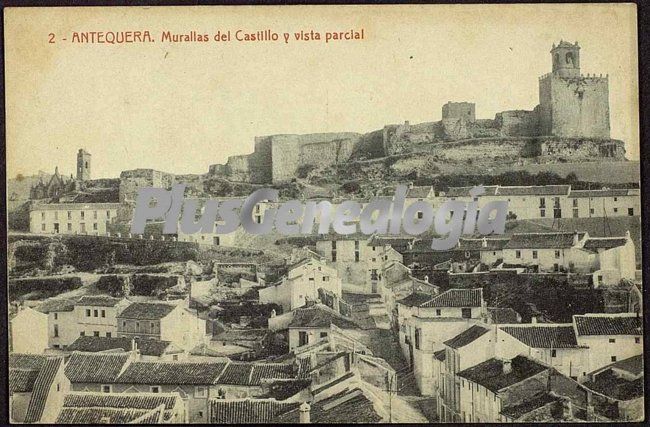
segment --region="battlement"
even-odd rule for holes
[[[609,75],[607,74],[603,75],[602,73],[598,75],[594,74],[586,73],[588,74],[580,74],[580,79],[596,81],[601,80],[608,80]],[[540,81],[549,78],[555,78],[567,80],[574,80],[579,77],[562,77],[552,72],[550,72],[542,75],[538,78]]]

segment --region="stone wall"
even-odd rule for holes
[[[609,138],[610,132],[608,91],[608,77],[583,76],[575,78],[562,78],[553,74],[548,74],[540,78],[539,86],[540,108],[540,134],[566,137]]]
[[[339,148],[339,141],[350,140],[344,144],[351,144],[351,148],[344,148],[345,153],[351,153],[354,146],[358,142],[361,135],[356,133],[321,133],[317,134],[295,135],[276,135],[268,137],[271,141],[272,175],[272,183],[288,182],[295,177],[295,173],[298,167],[304,164],[303,161],[314,161],[319,160],[313,155],[329,150],[334,150],[335,154]],[[330,154],[325,162],[321,159],[317,164],[320,166],[328,166],[327,161],[331,161],[335,156]],[[312,144],[321,144],[323,143],[331,143],[318,147],[314,147],[303,152],[304,146]]]
[[[475,104],[467,102],[449,102],[442,106],[442,119],[456,119],[461,118],[471,122],[475,120]]]
[[[175,175],[151,169],[137,169],[124,171],[120,174],[119,195],[119,201],[122,202],[136,199],[137,195],[138,189],[144,187],[160,187],[169,189],[175,183]]]
[[[539,134],[539,130],[537,113],[535,111],[519,110],[511,110],[497,113],[495,117],[495,124],[500,130],[501,135],[506,136],[535,136]]]
[[[546,161],[553,159],[580,160],[593,160],[604,157],[616,160],[625,160],[625,153],[624,142],[619,140],[579,138],[546,138],[541,142],[540,149],[540,156]]]

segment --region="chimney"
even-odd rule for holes
[[[482,247],[487,247],[487,238],[485,237],[483,237],[482,242]]]
[[[537,316],[532,316],[531,319],[531,323],[533,324],[537,324],[538,322]]]
[[[579,240],[578,232],[579,231],[575,230],[573,236],[573,241],[572,245],[575,246],[577,245]]]
[[[429,276],[427,275],[425,275],[424,280],[426,283],[430,283],[429,280]]]
[[[106,416],[102,416],[99,421],[99,424],[110,424],[111,422],[110,417]]]
[[[512,361],[510,360],[504,360],[503,363],[503,374],[506,375],[512,372]]]
[[[630,232],[631,231],[627,230],[625,236],[627,240],[630,240],[631,238]]]
[[[272,309],[270,316],[272,318],[276,317],[276,310],[274,309]]]
[[[309,403],[305,402],[300,405],[299,410],[299,423],[303,424],[304,423],[310,424],[310,407]]]
[[[137,344],[134,338],[132,338],[131,341],[131,349],[132,351],[136,351],[138,349]]]

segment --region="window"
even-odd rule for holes
[[[178,355],[176,354],[172,356],[172,360],[174,361],[178,361]]]
[[[80,211],[80,215],[81,219],[85,219],[85,213],[84,211]]]
[[[515,254],[516,258],[519,258],[517,259],[521,258],[521,252],[520,250],[516,250]]]
[[[311,277],[307,279],[311,282],[312,282],[316,279],[312,277]]]
[[[123,321],[122,324],[122,326],[125,330],[126,328],[126,321]]]
[[[613,208],[613,212],[616,213],[618,212],[618,208],[614,207],[616,208]]]
[[[532,255],[533,259],[537,259],[538,257],[538,252],[537,250],[533,250],[532,253]]]
[[[54,326],[53,336],[55,337],[59,337],[59,331],[58,326],[56,323]]]
[[[108,209],[106,212],[106,216],[109,220],[111,216],[111,214],[109,210]]]
[[[198,411],[198,417],[202,418],[203,416],[203,411]]]
[[[359,250],[355,251],[355,262],[359,262],[360,258],[359,251],[357,251]]]
[[[418,211],[417,213],[417,217],[418,219],[422,219],[423,217],[423,213],[422,211]]]
[[[329,281],[329,276],[323,276],[322,279],[322,281],[326,282]]]
[[[72,219],[72,215],[71,211],[67,211],[67,219],[70,220]]]
[[[557,353],[556,354],[556,349],[552,349],[551,352],[551,357],[554,358],[556,357]]]
[[[303,331],[299,331],[299,341],[298,345],[301,346],[305,345],[308,343],[308,339],[307,332]]]
[[[590,215],[593,215],[594,213],[594,208],[590,208]]]
[[[617,202],[618,198],[617,200],[617,197],[614,197],[614,202]]]
[[[71,223],[67,223],[67,231],[72,231],[72,225]]]
[[[635,343],[638,344],[640,343],[640,337],[635,337]]]
[[[97,211],[94,211],[93,214],[93,219],[97,219]]]
[[[81,335],[82,337],[85,336],[85,331],[81,331],[80,333],[80,337]]]
[[[441,316],[441,309],[436,309],[436,316]]]
[[[46,225],[44,224],[41,225],[41,230],[44,231],[46,231]]]
[[[97,223],[93,223],[93,230],[98,230],[98,225]]]
[[[85,233],[86,231],[85,223],[80,223],[80,229],[82,233]]]
[[[44,220],[45,220],[45,212],[41,212],[41,219]]]
[[[197,386],[195,387],[194,396],[196,398],[206,398],[207,396],[207,388],[204,386]]]
[[[57,387],[55,388],[57,388],[57,392],[62,390],[61,389],[60,383],[57,383]]]
[[[628,208],[628,216],[634,216],[634,209],[632,208]]]
[[[573,216],[574,218],[578,218],[579,216],[579,212],[577,208],[574,208],[573,211]]]
[[[326,332],[320,332],[320,338],[324,338],[328,336],[328,333]]]
[[[93,317],[97,317],[99,316],[98,314],[98,310],[96,309],[94,310],[93,311]]]
[[[100,336],[100,332],[98,331],[93,331],[93,335],[96,337],[99,337]]]
[[[150,388],[150,392],[153,393],[160,393],[160,387],[158,386],[151,386]]]
[[[617,341],[613,338],[610,338],[609,341],[609,343],[614,343]]]
[[[615,362],[617,361],[617,357],[615,356],[611,356],[611,362]]]
[[[420,348],[421,334],[421,330],[420,328],[416,328],[415,331],[415,348],[419,350]]]
[[[91,315],[91,311],[90,309],[86,309],[86,317],[90,317]]]
[[[554,255],[556,259],[559,259],[560,257],[560,252],[559,250],[555,250]]]
[[[112,333],[110,332],[106,332],[106,337],[110,338],[112,335]]]
[[[462,318],[471,318],[471,308],[462,308],[461,311]]]
[[[112,386],[110,385],[102,385],[101,387],[102,393],[111,393],[112,391]]]
[[[540,198],[540,202],[539,207],[541,208],[545,208],[545,198]]]
[[[104,309],[102,309],[101,312],[101,317],[104,318],[106,317],[106,313]]]
[[[556,272],[560,271],[559,270],[559,265],[558,263],[554,263],[553,270]]]
[[[541,209],[540,212],[540,217],[544,217],[546,216],[545,213],[545,209]]]
[[[218,236],[214,236],[213,239],[213,245],[218,246],[220,245],[220,237]]]
[[[57,320],[58,318],[58,313],[54,313],[53,318],[54,316],[54,320]]]
[[[578,207],[578,199],[574,198],[572,204],[573,207],[576,208]]]

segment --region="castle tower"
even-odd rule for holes
[[[82,181],[86,181],[91,179],[91,154],[83,149],[79,149],[77,156],[77,180]]]
[[[571,78],[580,77],[580,48],[577,41],[574,45],[565,41],[561,41],[556,47],[554,43],[550,52],[552,56],[552,72],[560,77],[567,78]]]
[[[561,41],[558,45],[553,45],[551,50],[552,60],[552,72],[539,77],[539,105],[536,109],[539,122],[539,134],[543,136],[553,136],[571,138],[587,138],[610,139],[609,99],[608,76],[584,75],[580,74],[580,47],[577,42],[571,43]]]

